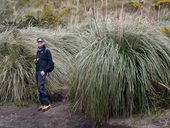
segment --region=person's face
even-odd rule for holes
[[[37,42],[36,45],[37,43],[37,47],[39,47],[39,48],[44,46],[45,44],[45,42]]]

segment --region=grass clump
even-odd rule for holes
[[[121,116],[125,117],[130,116],[135,113],[150,113],[153,108],[157,107],[157,103],[155,102],[159,99],[151,99],[157,96],[160,98],[160,94],[161,90],[156,90],[156,87],[162,85],[156,84],[159,82],[165,84],[167,87],[170,80],[170,48],[169,39],[165,36],[159,32],[155,32],[154,26],[151,25],[146,21],[141,22],[142,19],[135,21],[133,17],[130,21],[130,18],[124,19],[117,21],[108,21],[97,23],[91,23],[88,27],[84,27],[84,31],[87,33],[82,34],[81,41],[89,43],[84,49],[80,51],[76,57],[77,61],[76,60],[75,72],[72,81],[70,94],[70,98],[75,110],[83,112],[96,122],[101,122],[111,117]]]
[[[69,79],[69,75],[73,66],[73,59],[76,53],[80,51],[81,47],[81,44],[76,42],[70,42],[69,40],[72,38],[70,30],[58,29],[55,31],[44,29],[29,27],[26,29],[17,29],[4,32],[0,34],[0,69],[1,67],[0,76],[0,103],[5,104],[11,103],[23,105],[24,104],[34,102],[38,100],[37,95],[37,89],[35,81],[35,66],[33,60],[36,54],[36,44],[35,42],[37,37],[42,37],[46,40],[47,46],[52,52],[53,60],[55,64],[55,68],[53,72],[47,75],[46,86],[45,86],[47,90],[50,97],[55,95],[61,91],[59,90],[67,90],[67,83]]]
[[[31,53],[27,46],[24,45],[24,42],[22,43],[18,41],[14,41],[5,39],[3,38],[9,36],[10,38],[10,33],[6,33],[8,34],[1,34],[0,43],[0,69],[1,67],[0,76],[0,99],[1,103],[14,102],[19,104],[23,102],[24,101],[34,101],[36,96],[35,90],[36,86],[34,84],[34,79],[32,79],[32,76],[34,76],[34,72],[32,60],[34,58],[34,54]],[[2,35],[4,36],[2,39]]]
[[[66,90],[67,93],[68,86],[68,82],[70,78],[70,74],[72,73],[75,61],[74,57],[82,48],[84,46],[82,42],[76,42],[76,38],[74,33],[77,33],[73,29],[72,27],[65,29],[58,28],[55,32],[55,30],[44,29],[29,27],[29,28],[21,30],[20,29],[20,34],[18,38],[19,38],[27,44],[32,50],[32,52],[35,52],[36,51],[32,49],[36,49],[34,45],[35,39],[38,37],[42,37],[46,40],[47,46],[51,51],[52,53],[53,60],[55,64],[55,68],[54,71],[47,76],[47,86],[46,86],[48,91],[51,96],[55,95],[55,93],[57,93],[61,90]]]

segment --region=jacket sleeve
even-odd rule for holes
[[[47,51],[47,57],[48,63],[44,70],[46,73],[47,71],[51,66],[53,63],[52,56],[50,50],[47,49],[46,53]]]

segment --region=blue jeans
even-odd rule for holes
[[[49,101],[47,93],[45,89],[45,81],[46,75],[42,76],[41,73],[41,71],[36,71],[36,82],[38,89],[39,95],[39,99],[42,105],[48,105],[49,103]]]

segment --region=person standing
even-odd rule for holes
[[[34,59],[34,63],[36,64],[36,82],[39,94],[39,100],[41,104],[41,105],[38,110],[41,111],[45,111],[49,109],[50,109],[51,105],[49,103],[49,99],[47,93],[45,89],[45,82],[46,76],[48,72],[48,71],[51,67],[53,64],[52,56],[50,50],[46,48],[46,44],[44,39],[42,37],[38,37],[36,42],[37,46],[37,50],[36,59]]]

